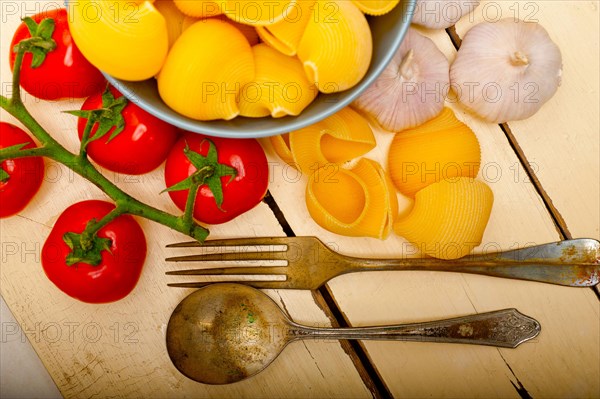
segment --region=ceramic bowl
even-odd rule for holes
[[[108,80],[126,96],[142,108],[161,119],[185,130],[208,135],[229,138],[257,138],[281,134],[300,129],[315,123],[333,114],[348,105],[374,81],[385,68],[390,61],[400,44],[410,24],[416,0],[404,0],[386,15],[375,17],[368,17],[373,39],[373,54],[371,64],[364,78],[356,85],[350,89],[339,93],[327,94],[319,94],[315,100],[298,116],[289,116],[281,118],[255,118],[237,117],[229,121],[199,121],[184,116],[169,108],[160,98],[155,78],[139,82],[131,82],[119,80],[107,75]]]

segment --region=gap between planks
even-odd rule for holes
[[[544,204],[552,219],[561,240],[572,239],[572,236],[569,230],[566,222],[558,210],[554,205],[550,197],[539,180],[527,159],[526,155],[512,132],[508,123],[501,123],[499,126],[524,169],[528,177]],[[462,39],[458,34],[454,25],[445,30],[455,48],[458,52],[462,42]],[[513,384],[517,392],[523,399],[527,399],[532,398],[524,387],[517,378],[519,386]],[[600,286],[589,287],[600,302]],[[508,368],[512,371],[511,367],[506,360],[502,357]]]
[[[549,213],[552,219],[561,240],[573,238],[564,219],[554,204],[528,162],[525,154],[507,123],[499,125],[522,166]],[[364,382],[375,398],[392,397],[391,392],[385,384],[370,359],[366,350],[360,341],[339,340],[343,349],[348,354]],[[350,326],[346,316],[340,309],[327,285],[316,291],[312,291],[315,303],[324,311],[334,327],[346,327]],[[264,200],[274,214],[288,237],[292,237],[296,235],[269,191]],[[445,30],[456,50],[460,48],[462,41],[456,30],[454,25]],[[525,387],[519,383],[520,387],[513,385],[520,396],[525,399],[530,397]],[[590,288],[600,300],[600,286]],[[505,361],[507,367],[512,371],[511,366]]]
[[[569,239],[573,238],[564,219],[557,208],[554,206],[553,202],[532,168],[528,161],[525,153],[519,144],[508,123],[503,123],[498,125],[505,135],[511,147],[515,153],[520,163],[523,167],[529,179],[532,183],[534,188],[542,200],[552,219],[561,240]],[[455,26],[453,26],[445,30],[457,51],[460,47],[462,40],[456,31]],[[600,302],[600,286],[590,287]]]

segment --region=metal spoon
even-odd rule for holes
[[[388,326],[349,328],[319,328],[303,326],[289,320],[274,301],[257,289],[238,284],[224,283],[206,286],[189,295],[176,307],[169,321],[166,334],[167,350],[172,361],[179,371],[193,380],[207,384],[224,384],[236,382],[257,374],[270,364],[290,341],[306,338],[337,339],[371,339],[463,343],[508,347],[512,348],[539,335],[541,328],[537,321],[520,313],[515,308],[432,322]]]

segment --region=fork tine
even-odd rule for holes
[[[236,281],[236,283],[240,283],[246,285],[259,289],[272,289],[289,288],[285,286],[286,281]],[[217,282],[187,282],[185,283],[169,283],[166,285],[170,287],[185,288],[201,288],[208,285],[214,284]],[[226,283],[227,281],[222,282]]]
[[[166,262],[184,262],[207,261],[261,261],[282,260],[286,260],[286,256],[285,252],[226,252],[226,253],[190,255],[173,257],[166,258]]]
[[[208,240],[203,243],[196,241],[169,244],[165,247],[169,248],[205,247],[220,246],[237,246],[260,245],[287,245],[290,241],[290,237],[255,237],[253,238],[242,238],[226,239]]]
[[[286,266],[281,267],[235,267],[219,268],[195,269],[168,271],[164,274],[169,275],[202,275],[200,276],[209,275],[244,275],[267,276],[271,276],[279,274],[285,275],[286,271]]]

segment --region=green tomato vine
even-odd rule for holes
[[[89,223],[81,234],[69,233],[63,237],[73,252],[73,259],[78,259],[90,264],[98,264],[97,252],[105,249],[107,245],[99,241],[97,233],[100,229],[120,215],[126,214],[138,216],[161,224],[201,242],[205,240],[209,233],[207,229],[196,222],[192,217],[198,187],[211,179],[217,173],[213,167],[199,169],[194,176],[193,182],[184,188],[190,188],[190,198],[182,215],[173,215],[143,203],[125,192],[100,173],[88,159],[86,148],[90,141],[88,137],[94,124],[99,121],[95,118],[89,118],[78,155],[71,153],[51,136],[35,119],[29,112],[22,101],[20,85],[20,73],[24,55],[28,52],[33,53],[36,67],[42,65],[46,54],[53,49],[51,36],[54,29],[53,19],[45,19],[35,26],[26,18],[32,37],[17,44],[13,50],[16,54],[13,73],[12,94],[10,98],[0,95],[0,106],[23,124],[40,143],[40,147],[34,148],[22,149],[23,145],[12,146],[0,150],[0,162],[11,159],[40,156],[46,157],[64,165],[89,181],[109,196],[116,203],[116,208],[102,219]]]

